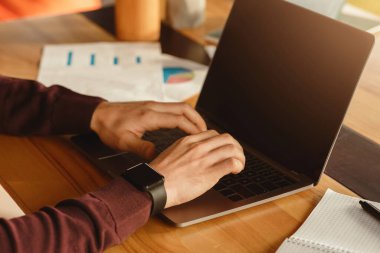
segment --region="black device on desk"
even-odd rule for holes
[[[237,0],[234,5],[218,46],[196,108],[205,117],[210,128],[231,133],[244,147],[247,160],[245,170],[237,175],[229,175],[221,179],[215,187],[193,201],[164,210],[162,214],[164,218],[177,226],[186,226],[260,204],[307,189],[317,184],[323,172],[358,81],[374,42],[372,35],[287,2],[278,0]],[[78,136],[73,138],[73,142],[79,146],[101,169],[114,176],[120,175],[128,166],[141,162],[137,157],[135,161],[132,154],[118,153],[105,148],[95,137]],[[165,130],[158,132],[145,134],[145,138],[154,142],[161,150],[178,138],[184,135],[177,130]]]

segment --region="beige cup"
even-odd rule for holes
[[[159,39],[160,33],[160,0],[116,0],[115,9],[115,14],[116,32],[118,39],[122,40],[133,41],[155,41]]]

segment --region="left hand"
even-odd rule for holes
[[[117,103],[103,102],[98,105],[93,114],[90,125],[91,129],[97,133],[102,141],[107,145],[118,150],[129,151],[137,154],[146,159],[152,159],[155,153],[154,144],[150,142],[140,139],[146,131],[153,131],[162,128],[178,128],[189,134],[196,134],[207,130],[207,126],[203,119],[190,105],[183,103],[165,103],[148,101],[146,102],[137,102]]]

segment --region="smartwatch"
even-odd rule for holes
[[[161,212],[164,208],[166,204],[167,197],[164,185],[164,177],[153,169],[147,163],[142,163],[137,165],[126,170],[121,176],[130,183],[140,191],[147,192],[150,196],[152,200],[151,217]]]

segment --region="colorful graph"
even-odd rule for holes
[[[179,67],[165,67],[163,70],[165,84],[178,84],[188,82],[193,80],[195,75],[193,71],[185,68]]]

